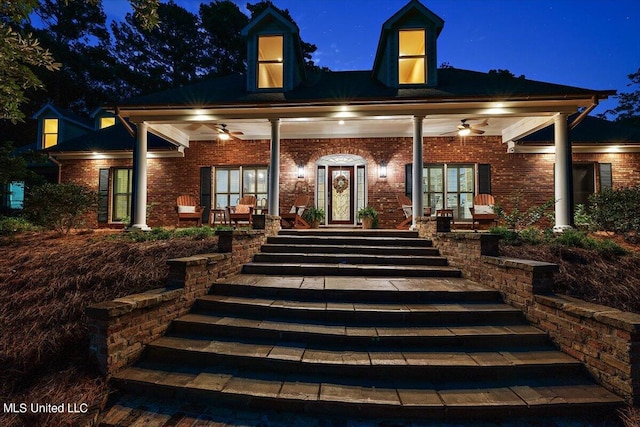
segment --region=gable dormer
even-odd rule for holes
[[[116,118],[115,114],[111,113],[100,107],[95,110],[91,115],[94,121],[94,129],[97,130],[103,129],[112,126],[116,124]]]
[[[272,6],[268,7],[242,30],[242,35],[247,38],[247,91],[252,92],[284,92],[292,89],[299,85],[304,79],[304,65],[298,27]]]
[[[384,23],[382,29],[373,69],[374,77],[387,86],[399,88],[408,87],[425,87],[437,85],[437,39],[444,25],[444,21],[416,0],[412,0]]]
[[[51,104],[47,104],[32,117],[37,120],[38,126],[38,138],[37,145],[38,149],[45,149],[53,147],[66,140],[86,134],[94,129],[90,122],[83,118],[68,110],[57,108]]]

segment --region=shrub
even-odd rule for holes
[[[6,236],[11,235],[16,233],[20,233],[28,231],[32,231],[38,229],[34,225],[24,218],[22,217],[0,217],[0,236]]]
[[[532,206],[526,210],[522,210],[521,205],[523,197],[523,192],[519,191],[508,198],[512,207],[509,212],[500,204],[496,202],[494,206],[494,210],[497,216],[506,223],[511,230],[519,230],[530,227],[538,222],[548,215],[553,215],[548,210],[554,206],[555,200],[552,199],[539,206]]]
[[[596,229],[593,219],[591,215],[583,204],[577,204],[574,214],[574,224],[578,229],[592,231]]]
[[[536,245],[540,244],[544,242],[546,238],[542,230],[536,227],[529,227],[522,230],[518,233],[519,237],[522,242],[527,244]]]
[[[579,230],[569,229],[562,233],[557,235],[553,242],[554,243],[561,246],[582,248],[592,250],[604,255],[626,255],[628,252],[614,241],[607,239],[597,239],[590,237],[584,232]]]
[[[505,227],[494,227],[489,229],[490,233],[499,235],[502,242],[508,245],[521,245],[522,241],[519,235],[516,231],[509,229]]]
[[[68,234],[71,229],[81,226],[82,216],[93,206],[97,203],[98,198],[97,193],[79,185],[73,184],[53,184],[47,183],[29,191],[25,200],[25,215],[35,224],[52,229],[61,234]]]
[[[589,200],[591,204],[591,215],[595,224],[602,230],[620,233],[635,232],[640,232],[640,217],[637,212],[640,212],[640,186],[614,189],[610,189],[601,191],[590,196]]]

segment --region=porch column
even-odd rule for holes
[[[413,116],[413,153],[412,176],[412,208],[413,216],[411,229],[415,229],[417,217],[422,216],[424,211],[422,188],[423,178],[423,121],[424,117],[420,116]]]
[[[279,215],[279,202],[280,154],[280,119],[270,119],[271,125],[271,137],[270,160],[269,177],[268,200],[268,211],[270,215]]]
[[[555,221],[554,232],[562,232],[568,229],[572,228],[572,200],[573,190],[572,167],[572,150],[571,143],[569,139],[567,119],[567,114],[560,113],[555,116],[554,122],[555,162]]]
[[[148,126],[146,122],[142,122],[137,125],[137,139],[133,155],[133,177],[132,200],[133,204],[132,221],[131,229],[139,229],[145,231],[151,230],[146,223],[147,189],[147,132]]]

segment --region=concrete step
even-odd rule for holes
[[[308,301],[370,303],[382,302],[398,304],[476,302],[497,303],[502,302],[500,293],[496,290],[485,287],[463,278],[367,278],[355,281],[352,277],[328,276],[282,276],[251,274],[238,274],[218,281],[212,286],[211,295],[218,295]]]
[[[323,236],[317,236],[301,234],[271,236],[267,238],[267,244],[274,244],[303,245],[342,245],[355,246],[359,245],[370,246],[418,247],[432,247],[432,241],[426,239],[414,238],[383,237],[371,236],[350,236],[352,235],[336,236],[331,235]]]
[[[394,255],[366,254],[340,253],[312,253],[299,252],[297,253],[259,253],[254,256],[253,262],[260,263],[281,263],[290,264],[297,263],[306,264],[310,263],[333,264],[366,264],[402,266],[411,265],[446,266],[448,263],[446,258],[438,256]]]
[[[525,321],[521,311],[503,303],[470,302],[424,303],[393,303],[385,302],[373,303],[351,302],[340,299],[332,303],[320,300],[312,301],[237,296],[217,295],[213,294],[199,298],[193,312],[211,312],[219,315],[241,313],[245,316],[258,316],[315,321],[325,321],[359,323],[383,322],[396,325],[438,324],[442,325],[478,323],[483,324],[516,324]]]
[[[445,266],[405,266],[383,265],[353,264],[327,263],[282,263],[250,262],[243,266],[242,272],[248,274],[314,276],[346,276],[369,277],[461,277],[461,273],[459,269]]]
[[[368,237],[388,237],[410,239],[415,239],[419,237],[417,231],[382,229],[369,229],[365,230],[361,229],[328,229],[286,230],[280,230],[279,235],[284,236],[314,236],[325,237],[329,236]]]
[[[215,339],[209,340],[177,336],[165,336],[148,346],[146,359],[148,363],[172,363],[198,367],[221,366],[238,369],[247,369],[284,374],[298,374],[313,373],[317,375],[371,379],[411,379],[429,382],[447,380],[464,380],[470,378],[475,380],[508,379],[536,379],[544,376],[580,378],[585,375],[584,367],[576,360],[548,346],[537,349],[503,349],[499,351],[473,351],[464,347],[446,350],[423,347],[401,347],[392,350],[373,346],[364,349],[360,347],[311,346],[300,342],[244,341]]]
[[[259,371],[211,367],[204,369],[185,368],[178,365],[141,364],[118,373],[113,378],[116,384],[129,390],[164,397],[172,397],[201,403],[255,410],[273,410],[312,414],[360,416],[377,419],[395,418],[429,420],[490,420],[494,422],[506,421],[518,416],[566,415],[587,411],[594,415],[613,411],[622,403],[621,399],[584,378],[570,379],[559,378],[552,381],[497,380],[493,381],[445,381],[434,384],[426,382],[389,379],[352,381],[348,379],[310,374],[306,375],[267,373]]]
[[[438,249],[431,247],[416,246],[412,247],[402,246],[351,245],[333,245],[307,244],[303,245],[285,244],[264,244],[261,249],[261,253],[299,253],[301,252],[309,254],[326,253],[332,253],[355,254],[401,256],[439,256],[440,254]]]
[[[462,325],[434,326],[412,325],[400,326],[388,324],[364,324],[340,322],[303,322],[282,318],[258,318],[191,313],[174,320],[171,333],[176,335],[200,337],[209,339],[221,337],[243,339],[279,340],[329,345],[367,346],[373,344],[384,346],[409,345],[438,346],[442,348],[460,347],[489,349],[500,347],[542,346],[548,344],[548,338],[543,332],[530,326],[521,324],[509,325]]]

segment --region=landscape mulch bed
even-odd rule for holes
[[[168,241],[134,242],[110,238],[103,231],[89,234],[68,236],[61,238],[49,233],[25,234],[0,241],[0,392],[3,402],[28,403],[87,403],[93,413],[103,403],[109,390],[89,355],[89,339],[84,311],[88,305],[164,286],[168,275],[167,259],[217,251],[217,238],[198,240],[183,238]],[[78,415],[50,415],[8,414],[0,413],[0,426],[50,426],[79,424]]]

